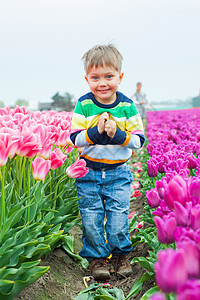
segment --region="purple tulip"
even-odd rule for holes
[[[195,206],[191,208],[191,228],[194,230],[200,229],[200,204],[199,204],[195,205]]]
[[[177,300],[199,300],[200,298],[200,281],[198,280],[188,280],[185,284],[181,285],[178,289],[178,295]]]
[[[165,173],[164,166],[165,162],[162,160],[158,162],[156,166],[159,173]]]
[[[150,297],[149,300],[165,300],[166,299],[164,294],[160,293],[156,293]]]
[[[192,278],[199,278],[200,272],[200,251],[197,244],[194,241],[190,240],[187,240],[177,243],[178,249],[182,249],[185,257],[186,267],[188,274],[189,277]]]
[[[187,197],[187,185],[185,181],[181,176],[177,175],[169,182],[168,187],[166,191],[164,200],[165,200],[169,207],[173,209],[174,207],[174,201],[177,201],[184,205]]]
[[[175,240],[174,236],[174,232],[177,226],[176,220],[174,216],[170,215],[167,215],[162,218],[158,217],[155,217],[154,219],[156,226],[157,230],[157,234],[159,242],[165,244],[169,244],[174,242]]]
[[[198,239],[200,240],[200,238],[198,238],[198,232],[197,230],[195,233],[195,231],[188,227],[177,227],[174,232],[174,236],[176,243],[184,241],[192,240],[198,243]]]
[[[190,196],[193,203],[193,205],[195,205],[200,202],[200,178],[196,177],[192,178],[188,185],[189,185],[189,196]]]
[[[186,267],[185,258],[182,250],[174,250],[170,248],[168,248],[168,249],[160,251],[158,254],[158,259],[154,266],[155,270],[155,276],[157,285],[160,287],[163,292],[167,293],[176,292],[178,288],[186,282],[187,278],[187,271]]]
[[[161,200],[161,198],[159,196],[158,192],[156,188],[152,189],[150,189],[150,190],[146,192],[146,195],[148,203],[151,208],[154,208],[158,206]]]
[[[155,185],[157,189],[158,193],[160,197],[160,198],[164,199],[165,191],[167,189],[168,185],[167,179],[164,177],[160,180],[155,182]]]
[[[158,173],[158,171],[155,163],[149,160],[148,162],[147,160],[147,172],[150,178],[151,177],[156,177]]]
[[[194,156],[194,155],[191,154],[187,156],[188,165],[188,169],[191,169],[189,170],[194,169],[195,169],[197,165],[197,160]]]
[[[176,201],[174,203],[174,208],[175,216],[177,224],[177,226],[189,226],[190,224],[190,211],[192,206],[192,202],[186,202],[185,208],[181,203],[180,203]]]

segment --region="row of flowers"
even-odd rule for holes
[[[200,299],[200,121],[200,109],[190,109],[190,110],[162,112],[148,112],[147,136],[149,143],[147,146],[147,151],[151,157],[147,163],[147,170],[149,177],[154,178],[155,187],[147,191],[146,195],[149,206],[154,209],[153,213],[159,242],[168,245],[168,249],[159,251],[157,261],[155,264],[155,272],[156,282],[163,293],[154,294],[151,298],[153,300],[159,300],[168,299],[168,294],[173,293],[177,300]],[[158,174],[161,179],[157,180]]]
[[[62,247],[68,254],[72,238],[69,233],[70,228],[79,222],[78,198],[75,187],[75,182],[72,178],[82,177],[88,172],[85,161],[78,158],[77,151],[70,143],[69,139],[71,128],[72,113],[51,111],[45,112],[32,112],[22,107],[12,109],[6,107],[0,109],[0,300],[13,299],[17,296],[19,292],[42,276],[50,267],[38,266],[41,257],[50,252],[56,247]],[[76,254],[77,259],[82,262],[81,258]]]
[[[58,113],[57,111],[37,112],[30,111],[23,107],[17,107],[14,110],[7,107],[0,109],[0,166],[4,166],[7,162],[9,158],[11,159],[17,155],[19,156],[26,157],[31,159],[36,157],[32,163],[33,172],[33,176],[35,179],[44,181],[50,169],[54,170],[63,165],[68,155],[74,148],[70,146],[70,140],[69,138],[71,130],[71,123],[72,113],[63,111]],[[67,170],[67,174],[72,177],[84,176],[87,171],[84,161],[78,161],[78,157],[75,164]],[[76,168],[74,173],[73,171],[74,167]],[[78,168],[80,172],[77,173]]]

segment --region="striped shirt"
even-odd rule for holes
[[[87,164],[87,167],[94,169],[111,168],[115,167],[124,163],[129,159],[132,154],[132,149],[139,149],[143,144],[145,139],[144,136],[144,131],[142,121],[134,102],[120,92],[117,92],[117,97],[114,103],[110,104],[103,104],[97,101],[92,93],[90,92],[80,98],[77,103],[72,120],[72,129],[70,138],[75,146],[79,147],[80,153],[80,157],[86,160]],[[98,131],[98,118],[103,112],[108,112],[110,116],[110,119],[115,121],[117,127],[115,136],[111,139],[104,131],[101,135]]]

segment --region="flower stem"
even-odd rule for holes
[[[2,229],[4,225],[5,221],[5,166],[0,167],[2,168],[1,179],[1,202],[0,219],[0,228]]]

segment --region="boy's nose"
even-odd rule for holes
[[[99,86],[106,86],[106,82],[102,79],[99,83]]]

